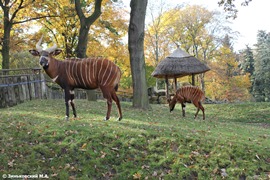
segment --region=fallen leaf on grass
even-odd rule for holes
[[[69,180],[76,180],[76,177],[74,176],[69,176]]]
[[[141,174],[140,173],[136,173],[133,175],[133,179],[140,179],[141,178]]]
[[[156,177],[158,174],[155,170],[152,175],[154,177]]]
[[[140,168],[145,169],[149,169],[150,167],[151,166],[144,165]]]
[[[8,165],[9,167],[13,167],[14,166],[14,162],[15,160],[14,159],[10,161],[9,160]]]
[[[259,160],[261,160],[259,156],[257,155],[259,154],[256,154],[256,158]]]
[[[180,158],[184,158],[186,156],[183,154],[179,154],[178,157]]]
[[[229,175],[226,173],[226,169],[222,168],[221,171],[221,176],[223,177],[227,177]]]
[[[72,166],[68,163],[66,164],[64,169],[68,169]]]
[[[188,165],[187,165],[183,163],[181,163],[185,166],[184,167],[188,168]]]
[[[200,155],[200,153],[196,151],[192,151],[191,153],[196,156]]]
[[[218,168],[215,168],[212,172],[213,174],[217,174],[219,172]]]
[[[114,148],[110,148],[115,151],[120,151],[118,150],[120,149],[116,148],[112,147]]]
[[[84,143],[81,147],[81,149],[85,149],[87,145],[87,143]]]
[[[50,177],[57,177],[59,175],[56,173],[52,174],[51,173]]]
[[[65,135],[69,136],[68,135],[78,134],[78,131],[74,130],[75,131],[70,130],[66,130],[65,133]]]
[[[105,158],[106,154],[105,152],[101,151],[101,155],[102,153],[101,158]]]

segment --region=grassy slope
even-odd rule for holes
[[[114,106],[111,120],[106,122],[102,121],[106,111],[106,103],[102,101],[95,102],[77,101],[78,118],[69,122],[64,122],[64,105],[63,100],[35,100],[7,109],[0,109],[0,152],[0,174],[13,174],[17,175],[26,174],[46,174],[51,178],[55,177],[62,179],[72,178],[81,179],[155,179],[159,178],[170,179],[183,178],[214,179],[242,177],[255,177],[264,179],[270,176],[270,103],[248,103],[238,104],[204,105],[206,109],[206,118],[204,122],[200,112],[197,121],[192,118],[195,112],[193,105],[187,105],[186,119],[181,117],[180,105],[170,114],[167,105],[152,105],[152,110],[144,111],[133,109],[129,103],[122,103],[124,118],[121,122],[116,121],[116,106]]]

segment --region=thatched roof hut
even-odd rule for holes
[[[193,86],[194,84],[194,75],[197,74],[203,73],[209,71],[210,69],[207,65],[203,63],[193,56],[192,56],[186,52],[178,48],[174,52],[159,63],[154,71],[153,70],[152,76],[158,78],[165,78],[167,87],[167,98],[168,96],[168,79],[174,78],[175,82],[175,89],[177,89],[177,85],[176,83],[178,78],[189,75],[193,75],[192,82]]]
[[[157,78],[179,78],[184,76],[198,74],[203,73],[210,70],[210,68],[206,65],[193,56],[192,56],[178,48],[174,52],[159,63],[156,68],[152,74],[152,76],[156,77]]]

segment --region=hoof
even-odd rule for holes
[[[107,121],[111,118],[105,117],[103,117],[105,118],[102,120]]]
[[[122,117],[118,117],[117,120],[117,121],[121,121],[122,119]]]
[[[69,117],[67,115],[65,118],[66,121],[69,121]]]

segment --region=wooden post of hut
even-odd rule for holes
[[[177,77],[174,77],[174,89],[176,93],[178,87],[177,86]]]
[[[169,89],[169,85],[168,78],[169,77],[165,76],[166,90],[166,94],[167,102],[170,98]]]
[[[195,86],[195,74],[192,74],[192,85]]]

